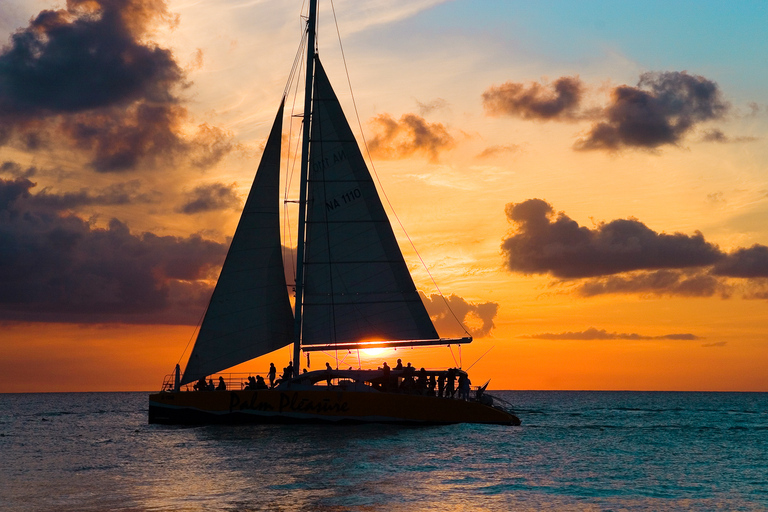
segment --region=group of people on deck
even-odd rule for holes
[[[398,359],[394,369],[390,368],[385,360],[379,370],[383,371],[383,376],[374,383],[374,388],[388,392],[398,392],[448,398],[454,398],[457,392],[459,399],[469,400],[470,395],[471,383],[466,373],[452,367],[445,372],[427,372],[423,367],[417,371],[410,362],[403,366],[402,360]],[[290,361],[288,366],[284,368],[281,376],[277,379],[277,370],[274,363],[270,363],[270,368],[267,375],[269,385],[261,375],[248,377],[244,390],[259,390],[272,389],[282,381],[292,379],[294,370],[293,365]],[[220,376],[218,386],[214,385],[213,378],[206,381],[206,377],[202,377],[193,387],[195,391],[226,391],[227,387],[224,378]],[[331,365],[326,362],[326,370],[328,374],[326,385],[331,386]],[[398,371],[398,375],[391,375],[391,371]],[[403,378],[398,384],[397,376]],[[455,384],[458,376],[458,386]]]
[[[249,390],[260,390],[273,388],[283,379],[287,380],[291,378],[293,373],[293,366],[291,361],[283,371],[281,378],[277,380],[277,371],[274,363],[270,363],[270,368],[267,376],[270,382],[268,386],[264,378],[259,375],[255,377],[249,376],[245,384],[244,389]],[[218,386],[214,384],[213,379],[209,379],[207,383],[204,375],[192,388],[196,391],[226,391],[227,387],[223,377],[219,376]]]
[[[206,377],[202,376],[198,382],[193,385],[193,389],[196,391],[226,391],[226,384],[222,376],[219,376],[219,380],[218,385],[214,385],[213,379],[209,379],[206,383]]]
[[[378,387],[383,391],[397,391],[405,393],[450,398],[454,398],[457,392],[460,399],[469,400],[471,383],[465,372],[459,373],[458,369],[450,368],[445,373],[440,372],[437,378],[433,372],[430,376],[423,367],[417,371],[410,363],[403,367],[402,360],[398,359],[394,371],[400,371],[401,381],[398,386],[397,381],[390,376],[393,371],[385,361],[380,369],[384,374]],[[458,374],[458,389],[456,385],[456,378]]]

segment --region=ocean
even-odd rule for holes
[[[521,427],[462,425],[431,427],[294,425],[174,427],[147,424],[147,393],[0,394],[0,511],[92,511],[370,511],[685,510],[768,510],[768,393],[588,392],[543,392],[497,391],[491,393],[509,402],[523,423]]]

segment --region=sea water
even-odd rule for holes
[[[147,393],[0,394],[0,511],[28,511],[354,511],[667,510],[768,510],[768,393],[516,392],[492,392],[510,404],[523,422],[522,427],[466,425],[428,427],[293,425],[173,427],[147,424]]]

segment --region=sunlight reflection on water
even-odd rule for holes
[[[446,511],[567,510],[768,510],[768,394],[496,392],[516,405],[523,427],[467,425],[415,428],[374,425],[329,427],[324,425],[207,427],[181,428],[146,424],[146,393],[107,393],[32,395],[0,395],[0,451],[3,461],[0,471],[0,509],[10,511],[238,511],[261,510],[375,511],[436,510]]]

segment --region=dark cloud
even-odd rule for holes
[[[695,271],[689,272],[665,269],[651,272],[640,272],[588,280],[580,284],[576,289],[576,293],[585,297],[589,297],[606,294],[637,294],[670,295],[689,297],[711,297],[717,295],[723,298],[730,297],[733,288],[719,278],[704,271]]]
[[[579,77],[561,77],[551,84],[532,82],[528,84],[507,82],[499,86],[492,86],[482,94],[483,104],[487,113],[493,115],[509,115],[525,119],[544,120],[575,120],[579,118],[578,111],[583,94],[584,87]]]
[[[681,269],[712,265],[721,258],[722,254],[716,246],[705,241],[703,235],[698,232],[691,236],[679,233],[672,234],[656,233],[636,219],[622,219],[600,224],[593,229],[581,226],[562,212],[556,214],[552,206],[540,199],[532,199],[519,203],[511,203],[506,206],[506,214],[509,221],[516,225],[516,230],[509,234],[501,246],[507,269],[527,274],[538,274],[549,273],[560,278],[578,278],[602,276],[638,270]]]
[[[226,245],[194,236],[185,237],[159,236],[150,233],[132,234],[126,225],[113,218],[106,228],[98,228],[74,215],[61,214],[40,207],[40,202],[31,191],[35,185],[25,177],[12,180],[0,180],[0,318],[5,320],[58,321],[85,323],[118,322],[141,323],[196,323],[210,294],[210,279],[224,259]],[[56,204],[51,193],[47,193],[48,207]],[[58,205],[70,204],[71,199],[61,198]]]
[[[12,176],[13,177],[21,177],[28,178],[33,177],[37,173],[37,169],[34,166],[23,169],[21,165],[15,162],[11,161],[4,161],[0,166],[0,173]]]
[[[604,329],[598,330],[592,326],[584,331],[574,332],[550,333],[545,333],[529,335],[523,337],[534,339],[559,340],[697,340],[701,338],[693,334],[687,333],[680,333],[657,336],[652,336],[642,335],[635,333],[625,333],[609,332]]]
[[[82,206],[97,205],[120,205],[140,203],[154,203],[158,202],[162,194],[158,192],[148,193],[141,193],[141,184],[139,180],[132,180],[127,182],[113,184],[95,193],[90,192],[84,188],[76,192],[55,193],[50,188],[45,188],[29,198],[28,203],[36,209],[47,209],[58,211],[76,209]]]
[[[159,21],[172,23],[174,19],[163,0],[68,0],[66,9],[43,11],[31,21],[28,27],[17,31],[0,55],[0,144],[11,144],[28,151],[53,150],[63,143],[84,152],[95,170],[105,172],[130,170],[142,165],[153,166],[160,159],[174,159],[190,151],[200,153],[200,165],[216,163],[230,147],[210,135],[209,128],[201,125],[199,137],[189,140],[181,135],[180,127],[188,113],[181,105],[176,92],[186,86],[184,73],[169,50],[148,42],[149,27]]]
[[[456,142],[441,123],[429,123],[422,117],[412,114],[405,114],[397,121],[388,114],[381,114],[371,121],[375,128],[377,133],[369,143],[371,153],[381,158],[396,159],[408,157],[418,152],[426,154],[432,161],[436,161],[440,152],[452,148]]]
[[[578,141],[574,147],[579,150],[596,150],[601,149],[614,151],[626,148],[654,149],[664,144],[676,144],[698,123],[721,119],[729,109],[716,83],[698,75],[690,75],[684,72],[651,72],[642,74],[636,87],[620,86],[612,90],[611,103],[605,108],[603,120],[593,125],[586,137]]]
[[[768,277],[768,247],[756,244],[750,248],[740,248],[729,254],[718,262],[714,267],[713,274],[723,276],[745,278],[763,278]]]
[[[499,304],[491,302],[479,303],[470,303],[458,296],[452,294],[446,298],[437,294],[433,294],[428,297],[419,291],[422,300],[435,325],[437,331],[443,336],[461,336],[466,335],[460,325],[465,326],[467,330],[472,336],[477,338],[489,336],[494,326],[493,320],[498,312]]]
[[[192,192],[188,194],[188,200],[181,206],[180,211],[187,214],[193,214],[207,211],[233,209],[240,207],[241,201],[235,193],[236,183],[228,185],[220,183],[212,183],[196,187]]]

